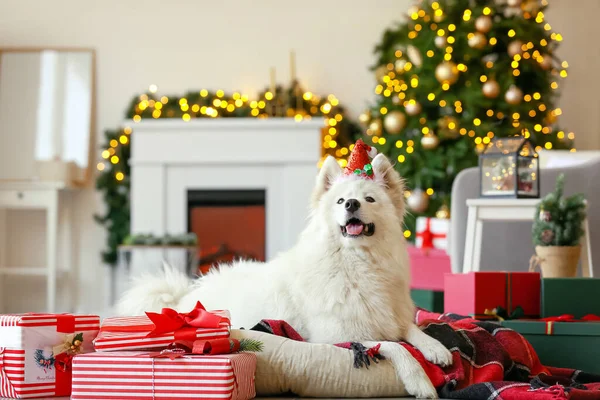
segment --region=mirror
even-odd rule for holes
[[[0,148],[4,149],[0,157],[0,181],[43,181],[62,182],[69,186],[85,185],[90,179],[92,128],[94,119],[95,55],[93,50],[49,49],[30,50],[26,49],[0,49]]]

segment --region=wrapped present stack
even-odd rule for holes
[[[415,246],[408,249],[411,267],[411,296],[416,306],[435,312],[442,312],[444,301],[444,275],[451,272],[450,258],[447,252],[450,220],[443,218],[434,218],[418,217],[416,226],[417,230]]]
[[[473,272],[464,274],[446,274],[444,284],[444,312],[471,316],[477,319],[498,321],[504,326],[520,333],[529,341],[537,353],[542,364],[562,368],[571,368],[593,373],[600,373],[600,321],[600,303],[597,299],[600,288],[600,279],[588,278],[543,278],[538,272]]]
[[[163,309],[161,313],[148,313],[144,316],[105,319],[101,325],[98,316],[39,314],[11,315],[0,316],[0,397],[13,398],[41,398],[69,396],[73,399],[172,399],[187,398],[247,400],[256,396],[254,383],[256,356],[251,352],[244,352],[246,344],[230,338],[230,324],[228,311],[207,311],[199,302],[190,313],[179,313],[171,309]],[[255,342],[249,346],[257,347]]]

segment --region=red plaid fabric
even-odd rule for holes
[[[402,343],[421,364],[442,398],[473,400],[553,400],[560,399],[585,400],[600,399],[600,376],[575,370],[554,368],[542,365],[532,346],[522,335],[495,322],[475,320],[471,318],[452,314],[437,314],[418,308],[414,321],[429,335],[437,339],[453,353],[454,364],[444,369],[425,360],[421,353],[408,343]],[[263,331],[297,340],[304,340],[293,328],[283,321],[264,320],[252,329]],[[353,349],[357,357],[356,346],[341,343],[339,346]],[[369,353],[372,349],[363,349],[362,356]],[[365,365],[360,363],[354,365]]]

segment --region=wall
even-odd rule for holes
[[[367,70],[373,59],[372,50],[385,28],[404,17],[409,0],[352,0],[285,2],[275,0],[235,1],[174,0],[169,2],[153,0],[142,2],[111,0],[96,2],[65,0],[42,2],[30,0],[0,0],[0,46],[75,46],[96,48],[97,54],[98,80],[97,128],[100,134],[103,128],[115,128],[122,120],[124,111],[133,95],[144,90],[152,83],[157,84],[161,93],[179,93],[194,88],[238,90],[253,94],[269,82],[269,67],[276,66],[279,83],[289,79],[289,49],[296,49],[299,75],[309,89],[318,93],[334,93],[355,116],[368,104],[373,88],[372,73]],[[600,7],[596,0],[578,0],[576,9],[568,0],[550,0],[554,10],[548,13],[548,20],[565,38],[562,51],[571,66],[562,101],[565,127],[578,133],[578,147],[600,148],[598,80],[591,79],[600,68],[600,59],[597,49],[587,53],[585,45],[599,38],[598,26],[593,19]],[[102,310],[103,280],[106,274],[98,255],[105,239],[103,230],[92,221],[92,214],[103,208],[100,196],[92,188],[76,194],[76,212],[79,222],[81,285],[83,296],[78,304],[81,310],[92,311]]]

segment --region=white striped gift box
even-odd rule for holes
[[[83,333],[82,351],[86,352],[93,351],[92,342],[99,330],[99,317],[95,315],[45,314],[20,314],[18,315],[0,315],[0,397],[15,398],[46,398],[56,396],[69,396],[71,387],[71,377],[70,372],[55,371],[53,347],[64,343],[68,333]]]
[[[256,397],[254,381],[256,366],[256,356],[252,353],[240,353],[214,356],[188,355],[175,359],[150,357],[149,353],[139,352],[112,352],[108,353],[92,353],[75,356],[73,363],[72,400],[108,399],[115,400],[143,400],[200,399],[204,400],[217,399],[246,400]]]
[[[152,321],[146,316],[136,316],[132,317],[114,317],[103,319],[100,331],[94,342],[94,347],[97,352],[115,351],[153,350],[164,349],[177,340],[175,333],[171,332],[150,337],[146,337],[154,328]],[[227,338],[230,334],[230,322],[222,322],[219,328],[196,328],[195,339],[208,340],[220,338]],[[230,321],[230,315],[228,311],[224,310],[210,311],[210,312],[226,318]]]

